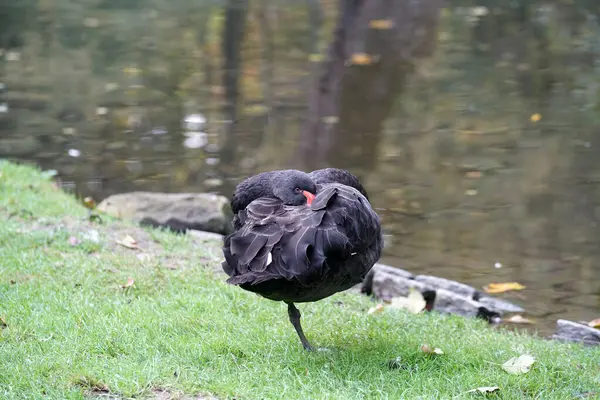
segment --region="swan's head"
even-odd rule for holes
[[[315,197],[316,191],[316,185],[309,175],[301,171],[291,170],[285,170],[274,176],[272,180],[273,194],[287,205],[296,206],[305,204],[309,206]]]

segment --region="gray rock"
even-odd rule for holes
[[[159,227],[167,227],[176,231],[196,230],[228,235],[232,230],[231,220],[232,216],[228,198],[219,195],[199,193],[166,193],[144,192],[131,192],[109,196],[98,205],[98,210],[114,217],[133,220],[141,224]]]
[[[414,275],[407,271],[403,270],[399,268],[395,268],[384,264],[376,263],[369,272],[366,276],[361,285],[361,292],[367,295],[373,294],[373,283],[374,275],[379,271],[387,273],[393,275],[406,278],[410,278]]]
[[[477,301],[473,300],[468,297],[462,296],[458,293],[443,289],[436,289],[436,295],[433,309],[440,312],[459,315],[467,317],[476,317],[480,312],[480,308],[484,306]]]
[[[510,312],[525,312],[525,309],[515,304],[505,300],[497,298],[484,296],[485,297],[479,297],[478,300],[483,306],[491,310],[499,313]]]
[[[6,138],[0,139],[0,156],[9,156],[18,157],[30,155],[37,153],[42,148],[42,144],[35,138],[31,136],[26,136],[22,138]]]
[[[372,270],[377,271],[381,271],[398,276],[406,278],[412,278],[414,275],[408,271],[402,269],[379,263],[375,263]]]
[[[556,330],[551,338],[556,340],[574,342],[580,342],[589,345],[600,345],[600,330],[578,323],[566,320],[559,319],[556,326]]]
[[[472,298],[477,291],[476,289],[468,285],[464,284],[454,281],[443,278],[433,276],[423,275],[417,275],[414,279],[424,284],[428,289],[433,290],[443,289],[461,296],[465,297]]]
[[[421,283],[380,269],[376,269],[373,275],[372,288],[372,292],[377,298],[385,301],[397,296],[408,296],[410,287],[413,287],[420,291],[426,290],[425,286]]]

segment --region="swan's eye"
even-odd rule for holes
[[[300,193],[302,190],[300,188],[296,187],[294,190],[295,192]]]

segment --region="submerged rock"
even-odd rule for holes
[[[144,192],[131,192],[109,196],[98,205],[98,210],[115,217],[133,220],[143,225],[148,225],[156,227],[167,227],[178,232],[184,232],[191,230],[211,232],[225,235],[230,233],[232,229],[231,223],[232,217],[229,205],[229,201],[226,197],[212,194],[196,193],[166,193]]]

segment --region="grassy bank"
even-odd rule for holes
[[[224,277],[217,273],[221,256],[219,243],[142,228],[103,217],[103,221],[88,222],[87,211],[74,198],[61,192],[40,171],[0,161],[0,322],[0,399],[111,397],[116,398],[200,398],[210,395],[220,398],[257,399],[358,399],[362,398],[427,399],[474,398],[484,395],[464,392],[480,386],[500,386],[499,390],[487,397],[511,399],[532,398],[554,399],[595,398],[593,392],[600,392],[600,350],[550,342],[515,333],[493,331],[481,321],[432,314],[414,315],[399,311],[368,315],[367,310],[374,304],[367,298],[346,293],[313,304],[299,305],[308,338],[316,345],[327,347],[331,352],[304,353],[283,306],[223,283]],[[511,375],[499,366],[512,357],[527,353],[537,358],[529,374]],[[443,349],[443,355],[427,355],[420,350],[423,343]],[[138,250],[116,243],[128,235],[137,240]]]

